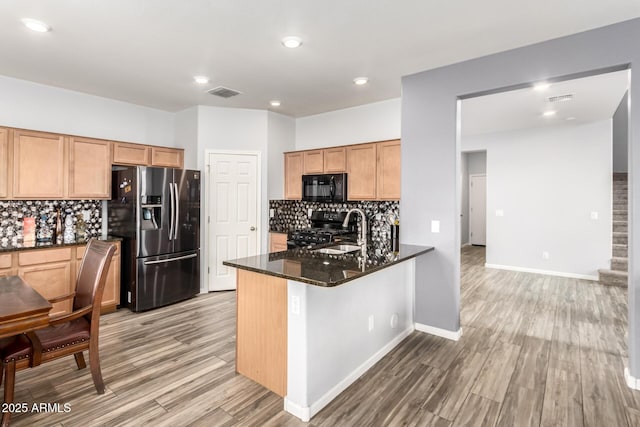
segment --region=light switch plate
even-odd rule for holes
[[[597,220],[599,217],[599,215],[597,211],[592,211],[590,215],[591,219],[593,220]]]
[[[431,223],[431,232],[434,233],[439,233],[440,231],[440,221],[436,220],[432,220]]]
[[[503,217],[504,215],[504,211],[501,209],[495,211],[495,215],[498,217]]]
[[[300,297],[295,295],[291,297],[291,310],[292,314],[297,315],[301,314],[300,313]]]

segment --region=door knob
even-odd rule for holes
[[[256,227],[255,226],[251,226],[250,229],[250,231],[255,231],[256,229]]]

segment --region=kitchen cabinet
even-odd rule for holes
[[[136,165],[147,166],[151,165],[151,147],[145,145],[119,142],[113,141],[113,153],[112,160],[113,164],[130,165]]]
[[[116,307],[120,304],[120,289],[121,259],[120,242],[114,242],[116,245],[116,250],[112,258],[106,281],[101,307],[101,312],[104,313],[115,311]],[[77,266],[79,267],[87,246],[78,246],[76,252]]]
[[[65,195],[65,178],[67,169],[65,139],[63,135],[15,129],[13,133],[13,191],[12,198],[17,199],[41,200],[62,199]]]
[[[342,173],[346,172],[346,147],[334,147],[332,148],[323,149],[324,153],[324,173]]]
[[[4,128],[0,128],[0,198],[4,198],[8,197],[9,183],[9,165],[10,167],[9,158],[9,144],[8,129]]]
[[[376,185],[377,173],[376,169],[377,155],[377,143],[369,143],[350,146],[346,146],[347,154],[348,192],[348,200],[375,200],[377,196]]]
[[[4,254],[0,255],[0,277],[4,276],[13,275],[15,274],[14,270],[12,267],[12,255],[10,254]]]
[[[68,198],[75,199],[109,199],[111,195],[111,142],[102,140],[77,137],[69,137],[69,166],[68,189]]]
[[[304,165],[303,170],[304,174],[322,174],[324,170],[323,154],[323,150],[312,150],[308,151],[303,151],[303,163]]]
[[[72,258],[71,254],[72,248],[67,247],[65,248],[43,249],[20,252],[18,255],[18,275],[24,279],[28,284],[44,297],[49,299],[70,294],[75,291],[75,281],[72,280],[75,270],[75,263],[72,263]],[[72,300],[66,300],[54,304],[49,314],[54,315],[70,312],[72,307]]]
[[[400,140],[392,140],[377,143],[377,179],[376,183],[377,195],[378,200],[400,200],[400,167],[401,163]]]
[[[287,233],[269,232],[269,239],[270,243],[269,248],[269,253],[273,252],[286,251],[287,249]]]
[[[184,164],[184,150],[180,149],[169,148],[161,147],[151,147],[151,165],[154,166],[161,167],[178,168],[182,169]]]
[[[292,152],[290,153],[285,153],[285,193],[284,195],[285,199],[296,200],[300,200],[302,197],[302,178],[304,166],[303,152]]]

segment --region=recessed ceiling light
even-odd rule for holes
[[[353,80],[354,84],[359,85],[363,85],[369,82],[367,77],[358,77]]]
[[[205,76],[194,76],[194,81],[199,84],[205,84],[209,82],[209,78]]]
[[[554,116],[557,112],[554,110],[550,110],[543,112],[543,116],[547,117],[552,116]]]
[[[28,28],[34,31],[43,33],[51,30],[51,27],[49,26],[45,23],[37,20],[31,19],[22,19],[23,24]]]
[[[551,84],[549,83],[543,82],[542,82],[535,84],[533,87],[534,90],[539,91],[544,91],[550,88]]]
[[[270,105],[274,107],[277,107],[281,105],[281,102],[278,100],[272,100],[271,102],[270,100]]]
[[[293,36],[289,36],[282,39],[282,43],[285,47],[293,49],[296,48],[300,47],[302,44],[302,40],[298,37]]]

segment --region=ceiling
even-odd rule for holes
[[[174,112],[196,105],[267,109],[298,117],[399,97],[401,88],[401,76],[634,18],[640,16],[640,2],[636,0],[540,0],[532,2],[518,2],[510,0],[402,0],[260,0],[55,0],[3,0],[0,5],[0,74]],[[49,33],[34,33],[22,25],[21,18],[39,19],[52,27]],[[241,95],[226,100],[203,92],[220,85],[240,91]],[[291,35],[302,37],[303,45],[297,49],[285,49],[280,42],[282,38]],[[194,75],[209,75],[211,82],[203,86],[193,82]],[[366,75],[371,81],[363,86],[353,85],[353,78]],[[269,100],[280,99],[281,107],[270,107]]]
[[[629,80],[629,71],[620,71],[553,83],[547,90],[536,90],[532,87],[462,100],[461,117],[462,135],[470,135],[559,125],[584,123],[612,118],[624,95],[628,88]],[[572,94],[572,100],[551,102],[549,98]],[[544,111],[556,111],[555,115],[543,116]]]

